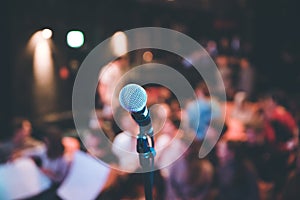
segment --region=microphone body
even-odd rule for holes
[[[120,105],[126,110],[131,113],[131,115],[138,125],[139,125],[140,131],[137,138],[137,152],[145,154],[146,153],[153,153],[154,146],[153,133],[153,129],[151,121],[150,113],[146,105],[147,99],[147,95],[145,90],[140,86],[136,84],[129,84],[127,85],[121,89],[119,96]],[[148,141],[148,137],[150,137],[151,141],[151,145],[149,145]]]
[[[120,105],[126,110],[131,113],[131,114],[133,118],[139,126],[140,128],[140,133],[144,132],[146,134],[150,136],[153,136],[153,129],[152,127],[150,113],[146,105],[147,99],[147,95],[145,90],[140,86],[136,84],[129,84],[127,85],[121,89],[119,96]]]

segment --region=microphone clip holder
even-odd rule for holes
[[[150,167],[151,167],[149,159],[154,159],[156,152],[154,148],[154,142],[153,137],[149,136],[148,136],[145,134],[139,134],[137,138],[137,152],[139,153],[140,163],[143,168],[148,171],[148,169],[151,170]],[[151,145],[149,145],[149,138],[151,141]]]

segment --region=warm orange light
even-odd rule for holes
[[[153,56],[152,52],[148,51],[146,51],[145,53],[144,51],[143,57],[144,61],[149,62],[151,62],[153,60]]]

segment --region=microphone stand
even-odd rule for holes
[[[145,196],[146,200],[152,200],[153,177],[154,165],[154,158],[156,154],[155,150],[154,149],[153,128],[149,125],[147,126],[140,126],[140,132],[137,137],[137,151],[139,154],[139,160],[143,171],[145,171],[144,176],[144,186]],[[151,145],[149,145],[149,140],[150,138]]]

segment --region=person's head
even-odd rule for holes
[[[240,60],[240,67],[244,69],[249,67],[250,66],[250,62],[248,58],[246,57],[242,57]]]
[[[226,49],[230,47],[230,43],[228,38],[227,37],[223,37],[221,38],[219,43],[220,43],[221,48],[225,48]]]
[[[243,106],[245,104],[247,96],[245,92],[241,91],[237,92],[234,96],[234,102],[235,106],[239,107],[239,108]]]
[[[12,123],[13,139],[14,143],[22,143],[26,138],[31,136],[32,128],[30,121],[25,118],[15,118]]]
[[[195,92],[198,98],[199,97],[210,97],[209,89],[208,88],[204,81],[202,81],[198,83],[195,88]]]
[[[48,127],[44,128],[44,141],[46,145],[47,149],[47,156],[51,159],[55,159],[63,155],[64,153],[64,147],[62,141],[63,135],[62,131],[58,128],[53,126]]]
[[[260,103],[260,106],[264,112],[267,118],[269,118],[275,108],[276,109],[278,106],[283,105],[284,105],[284,96],[285,96],[283,92],[279,91],[275,90],[277,91],[270,91],[265,94],[261,96],[259,103]]]
[[[219,68],[226,67],[228,66],[229,60],[227,56],[225,55],[218,55],[215,59],[216,64]]]

